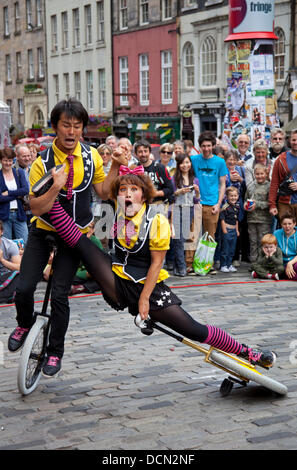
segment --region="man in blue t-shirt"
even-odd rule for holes
[[[218,221],[221,204],[225,194],[226,182],[226,176],[228,172],[224,159],[221,158],[213,154],[213,149],[216,144],[216,139],[213,133],[205,130],[200,136],[198,141],[202,154],[191,156],[191,159],[195,175],[199,181],[199,187],[201,196],[202,212],[202,217],[203,231],[208,233],[214,238]]]

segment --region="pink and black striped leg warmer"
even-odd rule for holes
[[[238,342],[234,339],[227,333],[221,329],[217,327],[209,325],[205,325],[208,329],[208,336],[204,342],[205,343],[210,345],[225,352],[238,355],[241,352],[243,345]]]
[[[62,207],[59,202],[55,201],[51,209],[48,213],[52,224],[61,238],[72,248],[75,246],[82,235],[72,218],[68,215]]]

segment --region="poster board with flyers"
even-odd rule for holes
[[[223,127],[222,138],[223,142],[236,148],[236,141],[239,134],[244,133],[248,134],[251,140],[251,146],[259,137],[269,141],[271,129],[279,126],[279,121],[277,113],[277,103],[275,89],[273,46],[274,41],[270,39],[263,39],[253,40],[243,39],[245,40],[232,41],[228,43],[227,70],[226,111],[223,123]]]

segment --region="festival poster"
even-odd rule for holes
[[[229,65],[230,63],[234,63],[236,62],[237,54],[236,50],[236,46],[234,42],[230,42],[228,46],[228,58],[227,58]]]
[[[264,92],[264,95],[274,89],[274,79],[273,60],[273,56],[264,54],[262,55],[251,55],[249,60],[250,66],[250,74],[251,88],[256,91],[258,95],[262,92]]]
[[[250,59],[249,58],[251,51],[251,42],[250,40],[246,40],[244,41],[237,41],[237,62],[246,62]]]

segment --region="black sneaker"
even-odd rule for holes
[[[250,348],[244,345],[243,346],[243,347],[240,353],[239,352],[239,357],[241,357],[248,360],[251,364],[260,366],[267,369],[273,366],[276,360],[276,355],[273,351],[266,350],[260,351],[262,350]]]
[[[46,377],[53,377],[60,371],[61,367],[61,360],[59,357],[55,356],[49,356],[47,361],[43,368],[42,369],[42,374]]]
[[[29,332],[29,328],[23,328],[18,326],[18,327],[14,329],[14,330],[9,337],[8,342],[8,350],[11,352],[15,352],[19,350],[22,347],[25,340]]]

